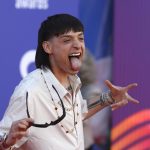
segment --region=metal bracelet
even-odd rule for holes
[[[108,106],[113,104],[117,102],[115,101],[117,100],[113,99],[111,91],[109,91],[105,93],[101,93],[100,98],[99,100],[89,105],[88,108],[89,109],[93,108],[99,105],[104,106]]]
[[[101,93],[99,103],[101,106],[107,105],[111,105],[113,102],[110,96],[110,93],[108,92],[104,93]]]

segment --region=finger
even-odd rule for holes
[[[113,88],[113,84],[108,80],[105,80],[105,83],[107,87],[111,90]]]
[[[33,119],[29,118],[24,118],[26,119],[19,120],[17,123],[19,128],[25,129],[25,130],[31,126],[33,122]]]
[[[28,128],[29,127],[21,123],[19,123],[18,126],[19,130],[24,131],[26,131]]]
[[[25,118],[27,119],[24,119],[22,123],[25,125],[30,127],[34,121],[32,120],[34,119],[29,118]]]
[[[31,118],[25,118],[24,120],[27,122],[31,123],[32,122],[33,124],[34,120]]]
[[[27,133],[26,131],[20,131],[22,132],[17,132],[15,136],[16,139],[20,139],[28,134]]]
[[[114,110],[126,105],[127,103],[128,105],[128,100],[123,100],[121,101],[111,105],[112,109],[113,110]]]
[[[118,106],[114,106],[112,103],[111,108],[112,111],[116,109],[117,107]]]
[[[126,86],[127,91],[128,90],[130,90],[132,88],[137,87],[138,84],[137,83],[133,83]]]
[[[113,111],[120,108],[122,106],[118,105],[114,105],[116,106],[111,106],[111,110]]]
[[[130,101],[136,104],[139,104],[139,101],[135,99],[128,94],[127,93],[128,101]]]
[[[116,107],[118,106],[114,107],[112,107],[111,110],[113,111],[120,108],[121,106]]]

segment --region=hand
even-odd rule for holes
[[[112,96],[112,98],[116,100],[116,103],[112,104],[111,106],[112,110],[118,109],[119,108],[127,104],[128,104],[129,100],[130,101],[137,104],[138,102],[139,104],[139,101],[135,99],[128,94],[128,90],[129,90],[137,86],[137,83],[133,83],[128,85],[124,87],[121,87],[113,85],[110,81],[106,80],[105,83],[111,92]]]
[[[24,119],[13,122],[10,130],[5,142],[8,147],[12,146],[13,145],[19,140],[27,134],[27,129],[32,125],[33,121],[31,118],[28,118]]]

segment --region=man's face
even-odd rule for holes
[[[71,31],[69,32],[64,34],[57,37],[53,37],[49,42],[50,46],[50,62],[52,70],[55,74],[56,71],[60,73],[70,74],[74,74],[78,73],[81,66],[83,56],[85,49],[84,37],[83,32],[75,32]]]

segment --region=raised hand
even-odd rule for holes
[[[129,90],[137,86],[137,83],[133,83],[128,85],[124,87],[121,87],[113,85],[110,81],[106,80],[105,83],[111,92],[111,95],[114,100],[115,98],[116,103],[112,104],[111,106],[112,110],[114,110],[123,106],[127,104],[128,104],[129,100],[130,101],[137,104],[139,103],[139,101],[130,96],[128,93]]]

